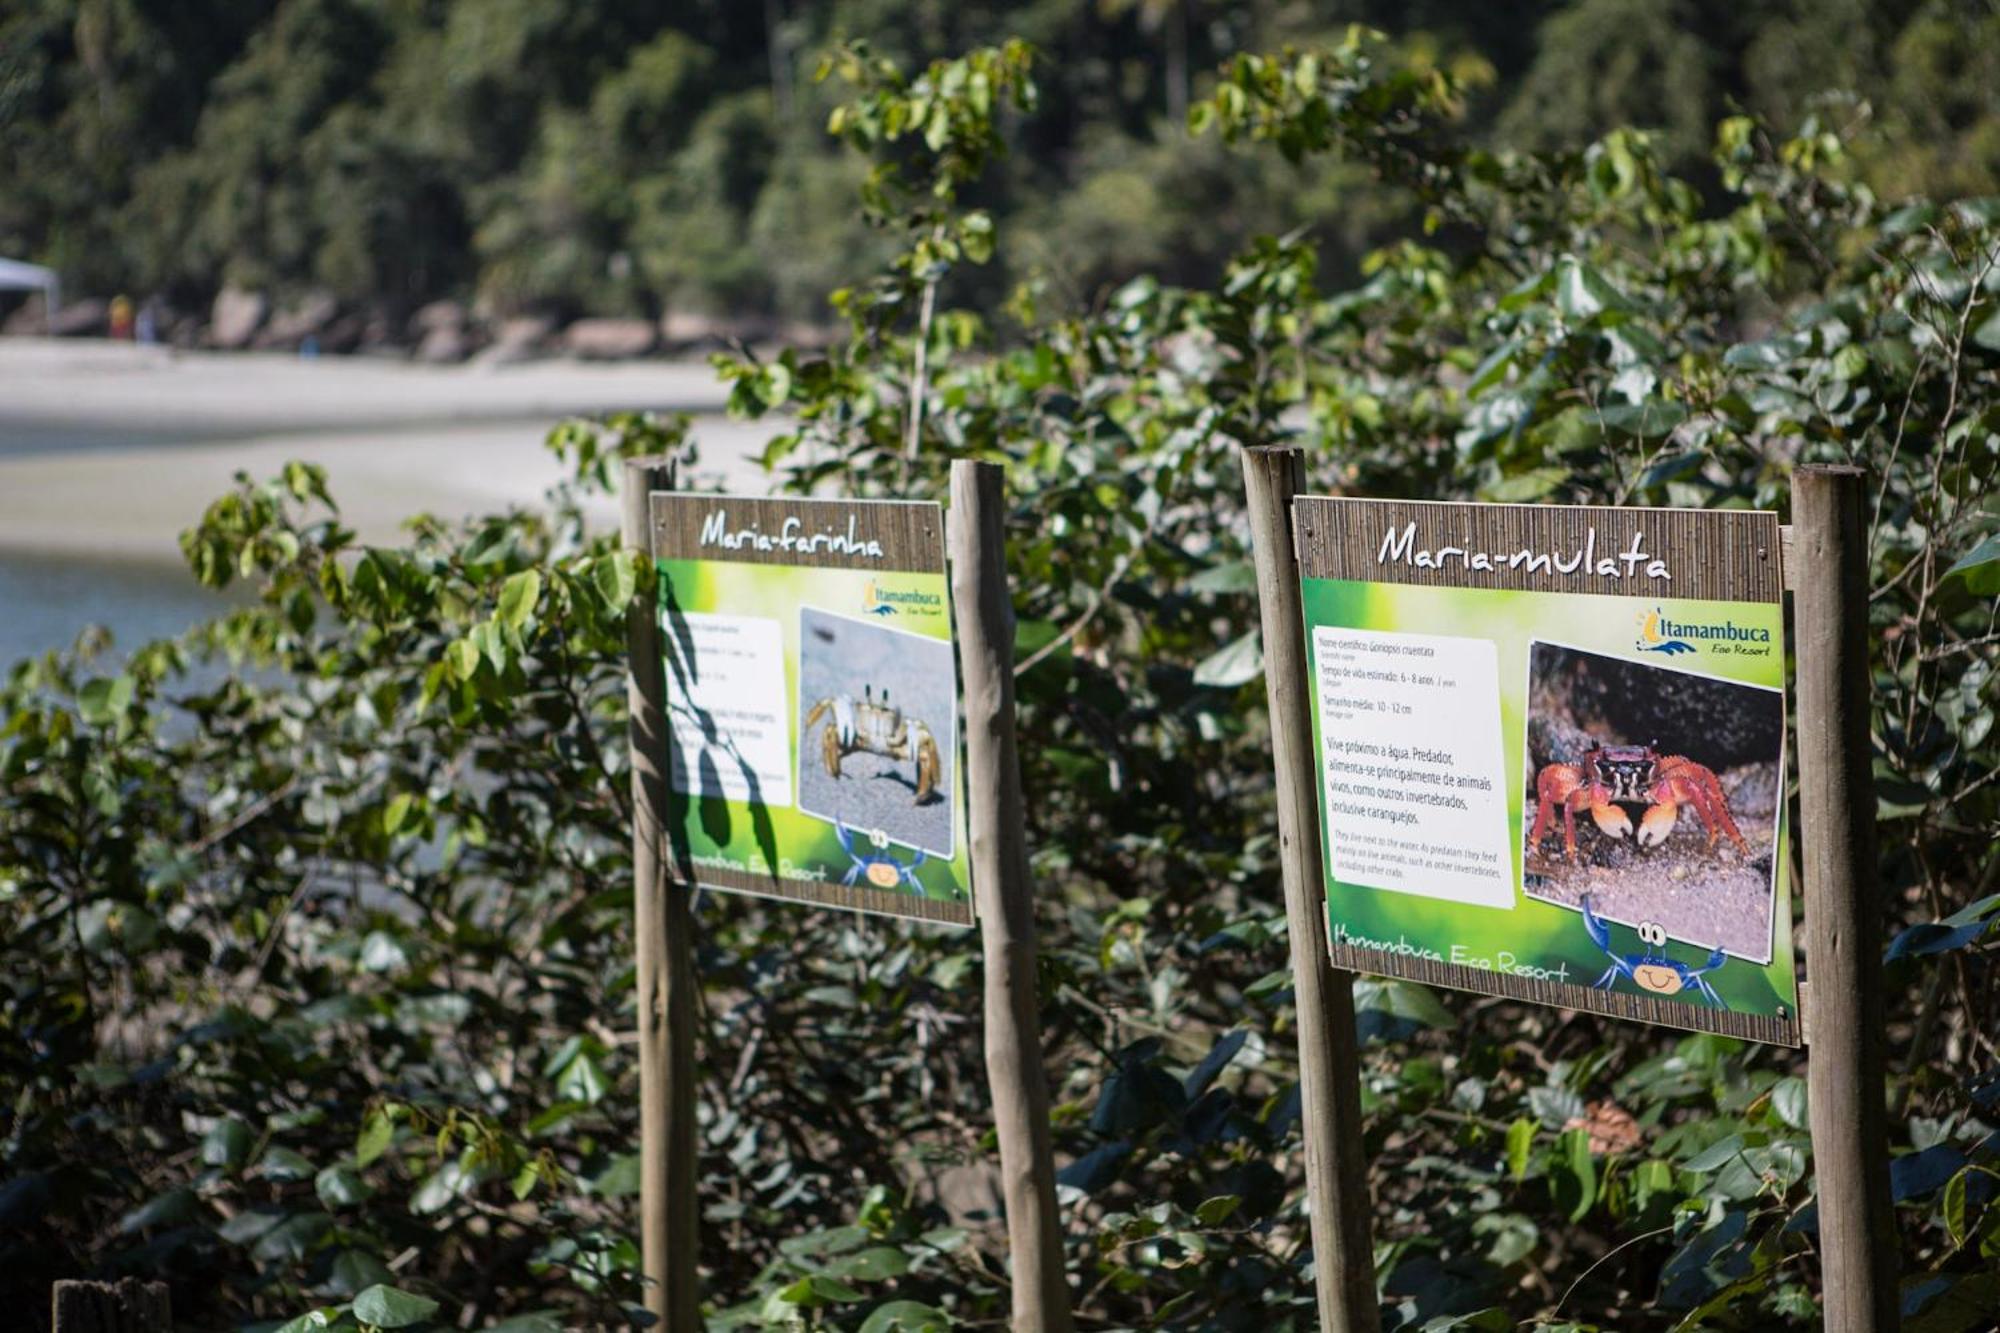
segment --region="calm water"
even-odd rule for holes
[[[153,639],[169,637],[229,606],[227,599],[201,588],[179,562],[92,558],[0,550],[0,672],[22,657],[71,646],[85,629],[95,625],[113,631],[115,656]],[[187,434],[80,427],[71,423],[0,423],[0,457],[187,442]]]
[[[229,599],[200,587],[182,565],[141,561],[107,560],[0,552],[0,670],[21,658],[68,646],[90,625],[112,630],[116,648],[127,649],[151,640],[171,636],[230,607]]]

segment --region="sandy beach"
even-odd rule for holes
[[[388,360],[187,352],[104,342],[0,339],[0,549],[176,561],[178,536],[241,471],[264,477],[294,458],[322,463],[347,521],[368,541],[390,540],[404,517],[425,510],[449,517],[515,504],[534,504],[560,471],[541,443],[549,427],[566,415],[635,407],[695,415],[701,479],[762,493],[770,483],[752,461],[773,427],[728,421],[721,413],[725,395],[709,365],[696,362],[590,363],[547,361],[504,366],[429,367]]]
[[[394,541],[402,521],[421,511],[452,518],[539,502],[561,470],[541,441],[565,415],[639,408],[689,413],[701,457],[693,483],[763,494],[771,483],[754,461],[776,424],[732,422],[722,415],[725,394],[706,363],[653,361],[612,364],[548,361],[501,366],[432,367],[379,359],[187,352],[106,342],[0,338],[0,668],[18,656],[67,643],[87,624],[107,624],[124,640],[169,632],[214,608],[183,571],[177,538],[241,472],[266,478],[295,458],[323,464],[344,519],[367,542]],[[615,505],[606,502],[602,519],[615,524]]]

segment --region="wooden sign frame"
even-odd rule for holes
[[[669,798],[667,828],[679,874],[706,888],[965,926],[973,922],[958,731],[958,696],[942,508],[932,502],[663,493],[649,496],[650,550],[656,564],[666,673]]]
[[[1793,528],[1766,529],[1749,549],[1776,572],[1768,576],[1745,568],[1741,587],[1794,593],[1799,827],[1808,981],[1799,983],[1800,1038],[1812,1042],[1807,1078],[1826,1327],[1836,1333],[1893,1327],[1899,1311],[1898,1257],[1888,1165],[1882,954],[1884,926],[1878,870],[1870,727],[1868,478],[1859,467],[1809,464],[1792,474]],[[1291,505],[1305,490],[1303,451],[1288,446],[1246,449],[1243,464],[1261,608],[1284,885],[1297,987],[1307,1180],[1322,1327],[1344,1333],[1372,1333],[1380,1326],[1373,1285],[1371,1219],[1358,1099],[1359,1068],[1349,971],[1334,966],[1325,936],[1309,924],[1325,905],[1311,898],[1325,883],[1317,821],[1318,771],[1308,724],[1312,686],[1302,607],[1301,555]],[[1417,547],[1412,535],[1408,567],[1429,572],[1443,566],[1414,560],[1419,548],[1439,555],[1442,543]],[[1471,570],[1470,547],[1486,549],[1485,574],[1498,574],[1486,541],[1466,541],[1462,563]],[[1306,531],[1306,545],[1335,541],[1335,534]]]
[[[1784,1045],[1799,1044],[1799,1005],[1792,960],[1782,576],[1778,518],[1774,513],[1374,500],[1299,495],[1292,514],[1312,678],[1329,954],[1336,967]],[[1756,823],[1742,811],[1745,798],[1761,804]]]
[[[1005,506],[1000,468],[964,459],[952,465],[951,578],[944,582],[944,514],[937,504],[693,495],[676,492],[672,459],[628,459],[623,494],[623,545],[654,560],[662,585],[635,597],[627,612],[638,1046],[641,1093],[641,1264],[647,1309],[666,1333],[693,1333],[700,1328],[696,1043],[699,1002],[693,943],[693,889],[702,881],[737,891],[926,920],[975,924],[970,888],[961,904],[852,885],[831,896],[816,882],[745,873],[732,884],[715,884],[719,866],[699,866],[686,827],[691,802],[675,781],[679,753],[672,675],[688,701],[688,660],[700,637],[673,585],[722,551],[736,583],[758,566],[827,571],[818,593],[850,596],[858,573],[868,614],[931,620],[929,640],[952,654],[951,611],[963,626],[965,741],[962,767],[958,751],[956,673],[948,665],[951,773],[938,779],[951,792],[958,882],[976,888],[984,957],[983,1000],[986,1056],[1008,1221],[1014,1327],[1064,1333],[1073,1328],[1039,1030],[1034,909],[1015,736],[1013,681],[1014,621],[1005,563]],[[752,652],[725,650],[725,669],[760,670]],[[787,717],[807,706],[793,698],[802,665],[787,692]],[[754,724],[776,731],[768,701]],[[858,871],[877,862],[849,852]]]

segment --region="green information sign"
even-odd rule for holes
[[[921,503],[800,500],[656,493],[651,499],[668,709],[671,856],[678,875],[707,887],[961,924],[972,923],[957,732],[957,689],[940,506]]]
[[[1331,956],[1342,967],[1785,1044],[1798,1043],[1785,801],[1785,673],[1778,522],[1773,514],[1359,501],[1301,497],[1294,512],[1310,663]]]

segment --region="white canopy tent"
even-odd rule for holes
[[[0,257],[0,291],[41,290],[45,296],[45,318],[52,322],[60,304],[60,281],[54,270],[45,267]]]

